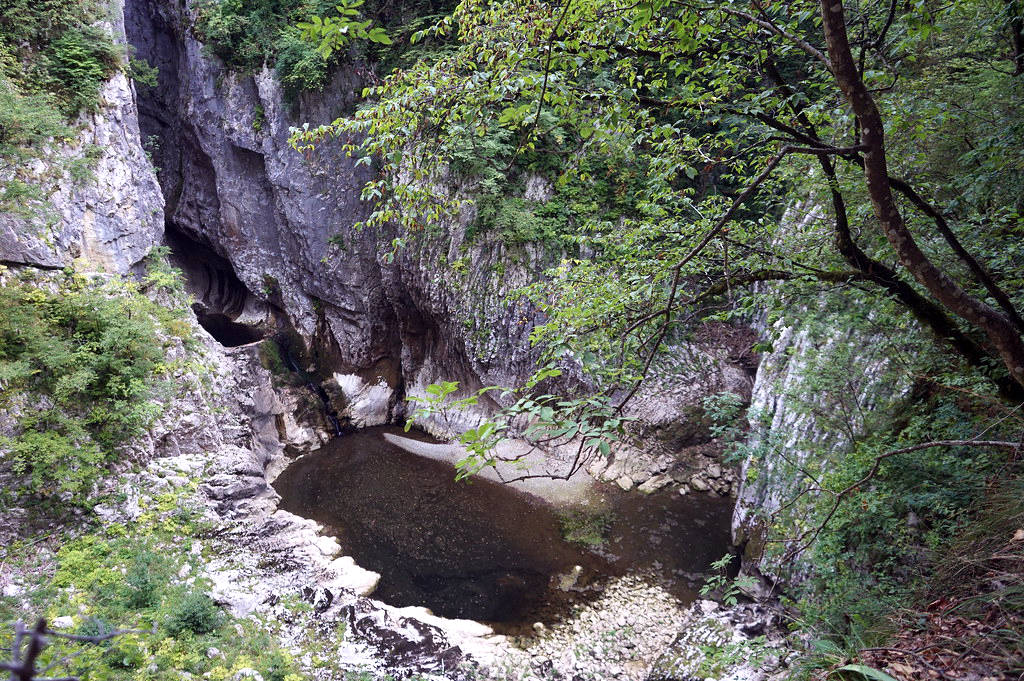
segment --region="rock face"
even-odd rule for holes
[[[748,414],[751,428],[747,443],[750,453],[743,463],[740,475],[742,483],[733,517],[733,544],[744,549],[744,558],[756,562],[762,558],[764,533],[767,520],[808,481],[800,471],[810,469],[823,470],[850,445],[852,439],[868,425],[865,420],[882,401],[900,393],[907,387],[886,383],[888,360],[870,340],[848,331],[815,329],[813,322],[814,311],[809,309],[803,320],[789,319],[776,323],[774,350],[764,355],[758,370]],[[848,392],[833,395],[830,400],[808,385],[816,375],[826,370],[847,376]],[[775,567],[770,556],[759,565],[762,572],[773,575]],[[808,494],[803,504],[789,511],[798,517],[814,500]]]
[[[99,109],[78,119],[74,140],[50,149],[48,156],[19,168],[0,168],[2,179],[18,178],[41,189],[47,200],[29,203],[24,214],[14,211],[0,212],[0,263],[54,269],[70,266],[76,258],[83,269],[125,273],[143,259],[160,240],[164,229],[163,199],[152,164],[142,147],[134,99],[134,86],[122,73],[118,73],[102,87]]]
[[[295,120],[287,115],[279,86],[268,69],[254,75],[227,73],[214,58],[207,57],[187,26],[189,8],[168,2],[151,3],[131,0],[126,5],[127,35],[137,54],[159,69],[158,86],[140,95],[139,108],[143,135],[158,140],[154,155],[167,199],[167,223],[181,239],[204,245],[226,260],[246,292],[265,301],[308,339],[320,332],[330,337],[348,365],[367,367],[389,353],[388,338],[391,325],[372,238],[361,239],[340,253],[332,251],[327,238],[364,217],[366,208],[359,202],[359,190],[372,172],[339,154],[312,164],[288,146],[288,129],[293,120],[325,123],[349,107],[359,80],[352,74],[341,71],[329,88],[330,97],[298,105]],[[190,244],[184,243],[181,255],[186,258]]]
[[[318,523],[278,509],[279,497],[268,483],[268,475],[283,464],[287,443],[276,426],[287,407],[272,384],[271,374],[259,365],[256,347],[224,348],[197,326],[193,327],[206,370],[206,383],[186,370],[179,376],[181,389],[168,403],[166,412],[153,429],[152,437],[138,442],[136,456],[153,458],[140,472],[123,476],[117,483],[126,501],[115,507],[97,506],[95,512],[105,521],[130,523],[152,506],[154,495],[170,493],[190,498],[189,506],[218,529],[209,539],[208,555],[200,576],[210,581],[210,596],[238,617],[266,618],[288,624],[283,631],[289,645],[302,651],[314,631],[330,632],[323,637],[342,664],[359,670],[382,669],[401,674],[440,672],[455,667],[468,650],[485,653],[494,646],[491,628],[473,622],[440,619],[421,608],[395,608],[370,599],[380,575],[357,566],[351,557],[341,556],[338,541],[322,534]],[[300,617],[286,603],[299,600],[309,603],[309,613]],[[322,670],[314,670],[312,678],[337,678]],[[202,481],[195,493],[190,492],[193,481]],[[339,625],[350,633],[337,635]]]
[[[326,123],[351,110],[363,78],[358,67],[340,68],[322,94],[307,94],[287,104],[271,70],[250,74],[229,72],[196,41],[189,26],[191,3],[127,1],[126,33],[137,54],[159,69],[159,85],[138,95],[142,138],[155,140],[152,150],[166,198],[166,221],[180,265],[202,280],[192,287],[204,312],[264,329],[293,328],[313,349],[321,381],[333,377],[333,396],[347,395],[338,415],[351,417],[351,425],[367,425],[398,416],[390,408],[439,379],[458,380],[469,390],[488,384],[510,385],[532,371],[534,357],[528,338],[536,316],[526,303],[505,301],[507,293],[527,282],[546,265],[542,249],[529,246],[510,247],[496,240],[464,244],[464,224],[454,222],[394,253],[390,242],[401,234],[352,227],[368,215],[369,206],[358,199],[362,185],[372,177],[373,169],[343,155],[338,141],[326,141],[314,152],[300,154],[288,145],[289,130],[294,125]],[[215,255],[189,266],[201,250]],[[479,417],[468,415],[465,426]]]

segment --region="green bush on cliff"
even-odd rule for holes
[[[165,625],[169,632],[175,636],[180,636],[188,632],[195,634],[207,634],[217,629],[224,621],[222,612],[207,594],[197,591],[192,591],[187,594],[176,603]]]
[[[318,54],[312,44],[303,41],[294,27],[296,23],[330,11],[336,3],[323,0],[260,0],[256,2],[243,2],[239,0],[207,0],[197,4],[196,30],[199,37],[211,52],[221,59],[231,68],[239,70],[255,70],[266,64],[275,65],[278,77],[284,88],[286,97],[290,99],[305,90],[320,90],[326,83],[328,61]]]
[[[0,158],[4,159],[17,160],[29,154],[50,138],[67,135],[69,131],[50,94],[46,93],[23,94],[14,83],[0,71]]]
[[[99,3],[63,0],[35,4],[26,0],[13,0],[0,7],[0,63],[4,78],[10,81],[22,96],[29,98],[45,93],[53,95],[52,105],[66,116],[73,116],[83,109],[90,110],[97,106],[100,87],[120,66],[123,52],[107,31],[93,25],[104,17]]]
[[[26,160],[45,156],[50,168],[61,168],[67,160],[47,152],[46,145],[53,139],[68,138],[73,132],[67,121],[83,110],[93,110],[98,106],[100,90],[104,82],[121,67],[122,51],[106,30],[93,25],[104,17],[100,3],[78,0],[50,0],[42,3],[25,0],[12,0],[0,4],[0,167],[22,163]],[[37,208],[29,205],[25,199],[38,201],[42,196],[38,186],[15,177],[0,183],[0,210],[28,217],[34,216]],[[68,169],[75,174],[75,166]]]
[[[449,9],[452,3],[421,0],[416,2],[398,3],[326,0],[259,0],[252,2],[237,0],[202,0],[197,2],[196,33],[207,49],[221,59],[231,69],[243,71],[257,70],[265,65],[273,67],[283,88],[286,101],[294,101],[301,92],[322,90],[327,83],[328,71],[341,47],[357,41],[369,60],[382,64],[384,73],[396,65],[408,63],[407,53],[419,55],[432,48],[409,43],[409,36],[424,26],[426,20],[439,18],[438,9]],[[391,32],[398,36],[400,44],[392,45]],[[306,27],[305,32],[297,27],[303,23]]]
[[[329,64],[313,45],[302,39],[297,30],[283,32],[275,45],[278,52],[276,67],[276,71],[284,91],[285,98],[290,101],[304,91],[321,91],[326,84]]]
[[[50,44],[45,54],[44,68],[49,79],[49,89],[57,93],[64,104],[64,112],[71,117],[81,110],[92,111],[99,105],[99,92],[102,85],[119,67],[122,51],[112,40],[108,32],[92,27],[67,30]]]
[[[17,493],[28,492],[40,497],[59,495],[81,501],[107,465],[117,459],[117,447],[147,426],[160,411],[160,404],[153,399],[164,356],[160,325],[171,320],[167,312],[139,293],[137,284],[116,278],[100,285],[69,275],[51,293],[29,283],[0,285],[0,384],[3,388],[0,406],[15,420],[0,441],[0,462],[25,484]]]

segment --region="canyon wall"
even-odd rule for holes
[[[305,94],[288,104],[270,68],[254,73],[232,73],[192,35],[189,3],[126,1],[123,21],[112,25],[160,73],[157,87],[137,86],[119,73],[104,86],[101,109],[82,120],[77,138],[56,151],[73,159],[94,147],[100,150],[91,176],[76,182],[42,162],[28,170],[50,186],[51,219],[41,227],[18,215],[0,215],[0,261],[49,269],[75,264],[86,269],[129,273],[155,245],[170,244],[175,262],[185,271],[199,320],[226,346],[245,345],[276,334],[297,335],[311,351],[296,354],[346,424],[362,427],[401,419],[408,398],[436,380],[457,380],[470,390],[485,385],[515,385],[532,371],[535,356],[528,337],[539,316],[525,301],[508,301],[508,294],[538,276],[554,257],[538,245],[508,245],[496,237],[465,238],[465,220],[441,225],[397,251],[390,244],[400,233],[353,227],[371,208],[358,197],[374,170],[342,154],[339,141],[327,141],[313,153],[301,154],[287,144],[292,126],[322,124],[351,111],[368,73],[356,65],[338,69],[323,94]],[[680,348],[630,409],[641,421],[638,441],[651,451],[622,447],[613,460],[592,466],[593,473],[623,486],[677,484],[698,492],[730,493],[738,483],[714,464],[719,450],[698,413],[702,397],[728,390],[754,402],[753,450],[783,438],[786,451],[809,452],[806,441],[826,441],[839,452],[845,434],[823,432],[816,419],[788,406],[785,388],[806,370],[799,359],[809,340],[794,324],[762,359],[755,384],[751,385],[757,358],[747,351],[752,338],[710,334],[699,346]],[[793,470],[773,454],[746,462],[735,525],[737,544],[749,545],[758,509],[773,510],[792,489]],[[440,434],[474,424],[481,414],[467,413],[450,423],[427,423]],[[684,452],[703,470],[718,470],[712,477],[675,465]],[[283,413],[284,428],[294,435],[303,428]],[[314,447],[316,438],[306,433],[301,440]]]
[[[391,256],[393,234],[374,229],[358,230],[352,226],[368,215],[369,205],[359,200],[361,186],[372,177],[373,169],[342,154],[339,141],[328,141],[304,156],[287,144],[291,126],[324,124],[351,110],[365,75],[358,66],[338,69],[323,94],[306,94],[288,104],[271,69],[252,74],[230,72],[192,36],[188,8],[172,2],[146,3],[130,0],[126,8],[128,38],[137,53],[159,69],[159,86],[138,93],[142,138],[150,141],[166,199],[166,226],[180,263],[202,281],[193,289],[204,312],[271,333],[293,328],[311,349],[320,379],[337,373],[331,394],[340,396],[338,409],[360,426],[396,419],[405,395],[443,377],[467,385],[510,384],[530,371],[533,357],[527,340],[533,316],[522,304],[507,303],[503,297],[539,269],[538,254],[526,249],[512,257],[500,243],[478,243],[464,249],[458,223]],[[457,260],[468,263],[461,271],[446,265]],[[206,253],[203,263],[189,263],[199,251]]]

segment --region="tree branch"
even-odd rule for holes
[[[985,447],[991,447],[1015,450],[1021,450],[1022,442],[983,440],[940,440],[923,443],[889,451],[877,456],[868,472],[861,478],[835,494],[834,502],[821,523],[803,533],[793,541],[797,543],[796,547],[789,548],[782,561],[788,561],[809,547],[825,528],[834,516],[844,499],[857,490],[876,476],[883,461],[899,455],[936,447],[964,446]]]
[[[780,37],[784,38],[797,46],[805,52],[819,61],[832,73],[832,64],[828,57],[817,48],[801,38],[790,33],[770,21],[756,17],[746,12],[726,7],[719,7],[720,10],[726,13],[749,21]]]
[[[842,0],[820,0],[821,13],[826,41],[832,61],[834,78],[861,124],[861,141],[870,148],[864,155],[864,177],[872,207],[882,230],[901,263],[924,288],[946,308],[981,330],[994,346],[1012,378],[1024,387],[1024,340],[1010,319],[966,291],[938,267],[921,251],[909,229],[893,197],[887,163],[883,120],[874,100],[857,72],[850,49]]]

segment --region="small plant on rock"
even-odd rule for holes
[[[186,632],[190,632],[194,634],[205,634],[214,631],[222,625],[224,618],[223,613],[210,597],[204,593],[193,591],[184,596],[173,609],[165,626],[169,633],[177,637]]]
[[[728,606],[736,605],[744,590],[753,587],[755,583],[752,577],[747,576],[730,579],[725,575],[726,569],[733,559],[732,555],[727,554],[718,560],[713,562],[711,566],[718,574],[710,576],[700,590],[700,595],[707,597],[717,593],[720,597],[721,602]]]

